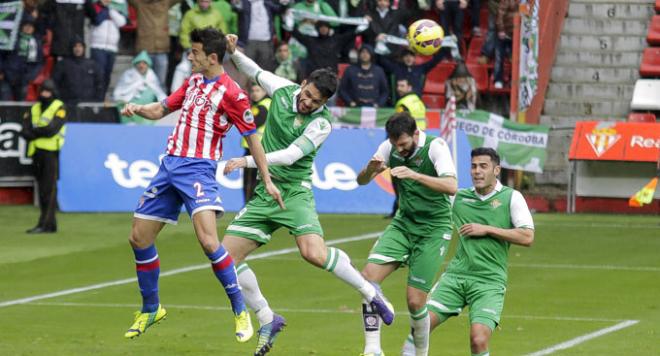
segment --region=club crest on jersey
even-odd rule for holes
[[[414,165],[418,167],[420,167],[422,163],[423,159],[422,157],[417,157],[413,162]]]
[[[201,95],[199,95],[195,97],[194,105],[196,106],[203,107],[206,103],[207,100],[205,96]]]
[[[293,123],[294,128],[297,128],[303,125],[304,120],[300,115],[296,115],[296,116]]]
[[[491,202],[491,205],[494,210],[495,209],[502,205],[502,203],[497,199],[496,199]]]
[[[254,117],[251,109],[248,109],[244,111],[243,116],[243,121],[248,124],[250,124],[254,123]]]

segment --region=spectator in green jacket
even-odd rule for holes
[[[214,0],[211,5],[214,8],[220,12],[225,20],[227,33],[230,34],[234,34],[238,33],[238,16],[236,12],[232,8],[230,3],[226,0]]]
[[[211,6],[211,0],[198,0],[196,5],[184,14],[181,25],[180,42],[183,48],[187,50],[191,48],[190,33],[195,29],[199,29],[207,27],[212,27],[220,30],[224,33],[227,33],[227,26],[225,20],[220,12],[216,8]]]

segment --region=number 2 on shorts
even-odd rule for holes
[[[196,196],[199,197],[204,196],[204,193],[202,189],[202,184],[198,182],[195,182],[193,185],[193,186],[196,190]]]

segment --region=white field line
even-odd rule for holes
[[[523,315],[505,315],[505,319],[542,320],[565,321],[598,322],[617,322],[628,321],[623,319],[614,319],[564,316],[545,316]],[[29,305],[42,306],[67,307],[85,307],[108,308],[124,308],[131,309],[140,308],[139,304],[101,303],[60,302],[33,302]],[[322,309],[316,308],[312,309],[298,308],[287,308],[273,307],[274,310],[285,313],[301,313],[324,314],[338,313],[343,314],[361,314],[360,308],[353,308]],[[168,309],[210,310],[225,311],[230,311],[231,307],[219,306],[187,305],[181,305],[167,304]],[[409,315],[408,311],[401,310],[395,312],[400,315]],[[459,316],[466,317],[465,312]]]
[[[585,342],[602,336],[634,325],[640,322],[638,320],[626,320],[615,325],[592,332],[552,346],[542,350],[526,355],[527,356],[539,356],[548,355],[556,352],[561,350],[565,350]]]
[[[568,264],[522,264],[512,263],[507,266],[517,268],[528,268],[551,269],[574,269],[597,270],[627,271],[650,272],[660,272],[660,267],[640,266],[631,266],[609,265],[590,265]]]
[[[539,222],[535,222],[535,226],[567,227],[593,228],[620,228],[643,229],[656,229],[660,228],[660,224],[655,225],[647,224],[631,224],[609,223],[569,223],[571,222],[565,223]]]
[[[509,263],[507,267],[514,268],[525,268],[548,269],[565,269],[588,270],[624,271],[641,272],[660,272],[660,267],[644,266],[605,265],[591,265],[569,264],[545,264],[533,263],[529,264],[525,263]],[[286,261],[301,261],[300,257],[287,257],[282,256],[270,258],[271,260]],[[366,262],[367,258],[351,258],[351,262]],[[443,264],[443,269],[447,265],[449,261],[445,261]]]
[[[0,302],[0,308],[19,304],[23,304],[46,299],[90,291],[104,288],[137,282],[137,277],[129,278],[69,289],[12,300]],[[365,234],[349,237],[325,241],[327,246],[345,243],[365,240],[374,238],[379,236],[382,232],[373,232]],[[297,247],[292,248],[288,248],[255,254],[248,256],[246,260],[253,260],[266,258],[290,253],[298,251]],[[170,276],[193,271],[210,268],[209,263],[189,266],[160,273],[160,277]]]

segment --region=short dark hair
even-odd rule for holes
[[[207,28],[195,29],[191,32],[190,37],[191,42],[202,44],[202,48],[207,56],[214,53],[218,56],[218,60],[221,64],[225,54],[227,43],[224,33],[217,29],[210,27],[205,27]]]
[[[308,83],[312,83],[319,91],[323,98],[328,99],[332,97],[336,92],[338,83],[337,74],[333,71],[327,68],[321,68],[313,71],[306,80]]]
[[[417,128],[416,122],[409,112],[405,111],[404,112],[393,114],[388,120],[386,124],[386,132],[388,138],[396,140],[404,134],[408,134],[409,136],[413,136]]]
[[[492,148],[486,147],[480,147],[473,149],[471,152],[471,158],[473,158],[477,156],[489,156],[492,162],[496,165],[500,165],[500,157],[496,151]]]
[[[399,77],[401,78],[397,78],[396,80],[397,84],[399,81],[405,81],[407,84],[412,86],[411,80],[409,78],[405,77]]]

